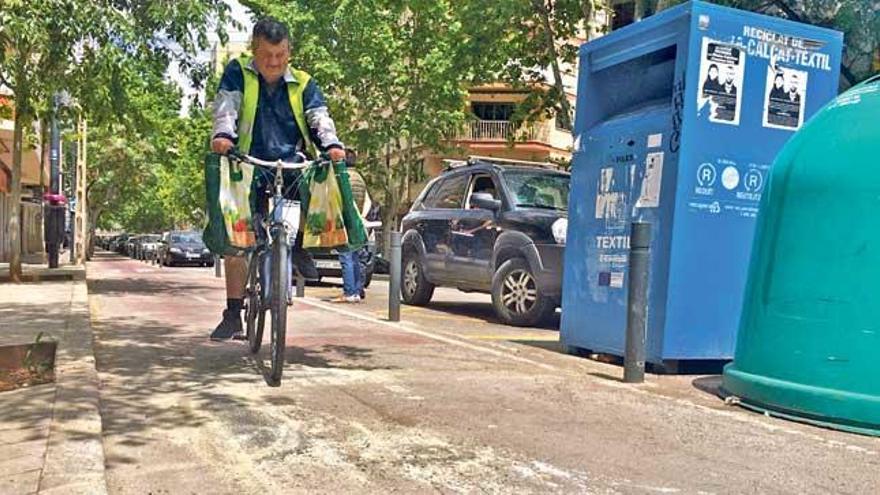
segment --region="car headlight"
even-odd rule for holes
[[[173,247],[168,250],[172,253],[181,254],[182,252],[179,248]]]
[[[555,240],[558,244],[565,244],[566,241],[568,222],[566,218],[560,218],[553,223],[551,228],[553,236]]]

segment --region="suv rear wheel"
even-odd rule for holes
[[[424,270],[418,255],[410,249],[404,252],[402,262],[402,276],[401,291],[402,299],[405,304],[419,306],[427,304],[432,298],[435,286],[428,281],[424,275]]]
[[[500,266],[493,277],[492,290],[492,298],[494,309],[501,320],[506,324],[517,326],[533,326],[547,319],[555,310],[555,306],[550,298],[541,295],[534,275],[526,261],[520,258],[514,258],[507,261]]]

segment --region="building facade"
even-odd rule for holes
[[[22,164],[22,189],[21,200],[18,205],[13,204],[10,195],[12,179],[12,169],[14,118],[13,96],[8,88],[0,87],[0,227],[0,262],[8,262],[10,257],[9,228],[13,208],[20,208],[20,234],[22,259],[26,262],[43,262],[44,256],[42,192],[47,181],[48,171],[42,162],[41,154],[38,147],[28,148],[23,151]]]

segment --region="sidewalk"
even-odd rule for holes
[[[101,442],[101,422],[98,410],[98,386],[90,324],[84,268],[69,265],[52,271],[38,265],[25,265],[26,280],[39,280],[43,282],[17,284],[1,283],[8,272],[8,264],[0,267],[0,345],[33,343],[39,333],[58,342],[55,366],[56,383],[0,393],[0,493],[106,494],[103,450]]]

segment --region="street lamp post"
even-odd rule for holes
[[[49,269],[58,268],[60,244],[63,240],[65,206],[57,204],[60,193],[60,151],[61,143],[58,122],[58,112],[61,101],[61,96],[57,94],[53,97],[52,106],[52,113],[50,129],[50,197],[45,218],[46,225],[45,234]]]

